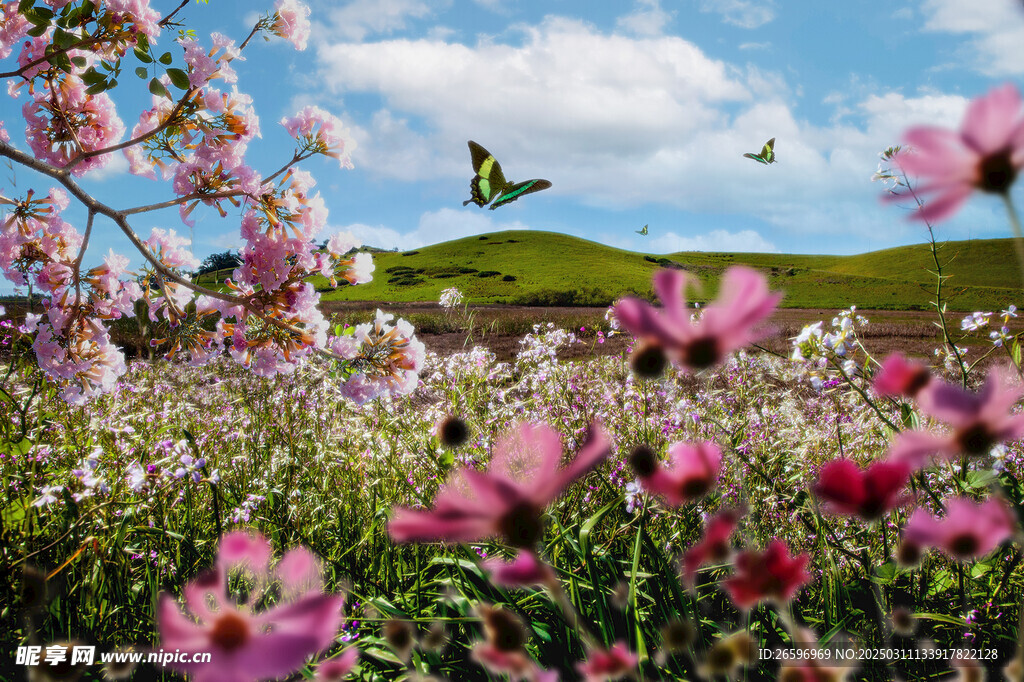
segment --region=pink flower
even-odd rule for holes
[[[316,670],[315,682],[340,682],[346,678],[353,669],[359,658],[359,652],[357,648],[353,647],[346,650],[338,657],[326,660],[320,663]]]
[[[742,609],[749,609],[762,600],[769,599],[779,602],[788,602],[802,586],[811,579],[806,569],[809,557],[805,554],[790,558],[786,543],[780,540],[773,540],[765,552],[747,551],[741,553],[736,559],[736,574],[724,582],[724,587],[735,604]]]
[[[826,464],[822,469],[814,489],[815,495],[826,501],[831,510],[839,514],[859,516],[866,520],[874,520],[882,517],[892,509],[906,501],[907,497],[900,494],[908,482],[911,470],[905,462],[876,461],[863,471],[850,459],[837,459]]]
[[[319,568],[306,549],[297,549],[289,551],[273,571],[269,570],[270,545],[264,538],[239,532],[223,536],[215,568],[191,582],[183,589],[188,616],[180,610],[172,597],[164,593],[159,604],[157,616],[162,649],[212,653],[211,661],[206,663],[171,663],[172,668],[192,675],[193,682],[246,682],[283,677],[301,668],[309,656],[332,645],[342,619],[343,596],[323,594],[318,587],[305,588],[319,583]],[[281,582],[286,600],[261,612],[253,612],[249,606],[238,606],[227,598],[227,578],[229,570],[241,565],[255,577],[256,585],[265,588],[276,580]],[[258,594],[254,593],[248,604],[258,602]]]
[[[554,571],[533,552],[528,550],[524,550],[519,552],[514,560],[510,564],[499,558],[485,560],[483,564],[485,569],[492,573],[491,579],[494,584],[506,587],[526,587],[534,585],[540,585],[551,584],[556,578]]]
[[[660,270],[653,276],[653,286],[664,307],[661,312],[643,300],[629,297],[615,305],[615,315],[622,326],[637,337],[660,346],[671,360],[691,369],[702,369],[720,362],[727,354],[756,340],[759,336],[753,332],[753,327],[772,313],[781,297],[782,293],[769,293],[766,278],[756,270],[735,265],[726,271],[718,298],[706,308],[698,321],[693,322],[687,309],[684,288],[690,278],[685,272],[674,270]]]
[[[308,17],[311,9],[296,0],[276,0],[275,5],[275,20],[271,28],[271,32],[293,43],[297,50],[305,50],[311,27]]]
[[[940,435],[926,431],[904,431],[895,438],[890,448],[889,459],[905,462],[914,469],[924,466],[929,455],[936,453],[948,458],[961,454],[979,455],[988,453],[995,444],[1024,437],[1024,414],[1013,414],[1011,410],[1023,391],[1020,386],[1010,386],[1007,372],[997,368],[990,371],[983,387],[976,394],[947,383],[933,380],[918,395],[918,403],[923,412],[949,424],[954,429],[948,435]]]
[[[659,464],[653,452],[645,447],[636,448],[630,458],[630,462],[639,477],[642,484],[648,492],[662,497],[668,505],[677,507],[702,497],[712,488],[719,474],[722,455],[716,444],[707,442],[693,444],[678,442],[669,447],[671,467],[665,468]]]
[[[928,369],[924,364],[916,362],[909,362],[902,354],[897,352],[887,356],[880,369],[874,376],[873,385],[876,392],[883,396],[892,396],[915,397],[933,379]]]
[[[431,512],[398,508],[387,528],[391,536],[397,542],[442,540],[452,542],[465,542],[501,535],[516,547],[530,548],[540,540],[543,531],[542,512],[569,483],[602,461],[609,454],[610,444],[598,423],[592,424],[588,436],[576,458],[566,468],[557,468],[563,449],[558,434],[550,426],[521,423],[496,443],[489,468],[486,473],[469,468],[460,468],[441,489]]]
[[[998,499],[991,498],[980,504],[965,498],[953,498],[946,501],[946,516],[942,519],[935,518],[922,508],[915,510],[903,529],[903,539],[919,548],[935,546],[957,559],[969,559],[982,557],[988,554],[998,545],[1013,534],[1015,525],[1014,517],[1004,503]]]
[[[720,512],[707,522],[703,538],[683,555],[682,563],[684,583],[689,587],[693,587],[696,577],[701,566],[708,561],[725,562],[731,554],[729,538],[736,528],[743,512],[739,509],[729,509]]]
[[[590,655],[586,661],[576,665],[578,671],[583,675],[585,682],[599,682],[618,679],[627,675],[636,668],[638,657],[629,650],[625,642],[620,639],[611,649],[594,651]]]
[[[1021,115],[1021,96],[1013,84],[1008,83],[969,103],[960,132],[932,126],[921,126],[910,129],[904,135],[905,145],[913,148],[913,153],[900,153],[894,158],[906,174],[920,176],[926,183],[918,188],[918,194],[934,194],[934,199],[913,215],[918,220],[938,221],[952,216],[974,190],[1006,195],[1024,163],[1024,119]]]

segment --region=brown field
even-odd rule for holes
[[[446,314],[435,301],[415,303],[391,303],[379,306],[385,311],[408,320],[416,327],[418,336],[430,351],[447,354],[481,344],[495,353],[499,360],[509,361],[518,350],[520,340],[537,323],[554,322],[556,326],[575,331],[586,343],[573,346],[559,356],[569,359],[596,354],[618,354],[625,351],[629,341],[625,335],[615,336],[601,344],[596,344],[596,330],[608,328],[604,318],[606,308],[558,307],[534,307],[503,305],[470,306],[469,311],[473,316],[474,335],[467,345],[463,312]],[[878,358],[896,350],[917,357],[932,357],[934,349],[941,344],[942,335],[935,312],[909,311],[859,310],[870,322],[860,333],[861,341]],[[826,330],[838,311],[821,309],[779,309],[771,319],[770,332],[759,345],[769,350],[789,355],[790,341],[805,325],[824,319]],[[326,315],[334,314],[339,321],[354,323],[369,320],[378,306],[371,302],[326,302],[322,307]],[[952,313],[947,318],[948,330],[959,346],[969,347],[968,360],[974,360],[992,347],[986,332],[960,341],[960,323],[964,313]],[[1024,320],[1011,320],[1011,332],[1024,331]],[[998,328],[1000,321],[993,317],[994,328]],[[996,353],[992,356],[1005,358],[1005,354]]]

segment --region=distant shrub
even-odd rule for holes
[[[480,235],[479,240],[486,240],[490,238],[487,236],[481,236]]]
[[[405,275],[393,277],[387,281],[390,284],[394,284],[398,286],[410,286],[419,284],[425,282],[424,278]]]
[[[412,251],[408,252],[403,252],[402,255],[404,256],[408,256],[415,255],[419,253],[419,251]]]
[[[477,276],[483,278],[497,276],[502,274],[498,271],[482,271],[477,274]]]
[[[505,275],[502,279],[502,281],[511,282],[518,280],[515,276],[511,275]]]
[[[658,263],[658,259],[654,258],[653,256],[647,255],[648,256],[644,256],[644,260],[648,262],[654,263]]]
[[[450,272],[443,272],[433,275],[434,278],[441,279],[451,278],[459,276],[458,273]]]
[[[506,243],[519,243],[519,240],[512,239],[508,239]]]
[[[478,272],[478,269],[465,267],[462,267],[458,269],[458,273],[469,274]]]
[[[604,290],[593,288],[558,290],[546,289],[521,295],[515,298],[512,302],[517,305],[534,306],[601,307],[607,306],[614,302],[615,297]]]

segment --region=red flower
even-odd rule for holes
[[[834,512],[846,515],[856,515],[866,520],[874,520],[879,518],[909,499],[900,494],[908,482],[911,470],[905,462],[876,461],[863,471],[850,459],[837,459],[826,464],[821,470],[814,492],[816,496],[825,500]]]
[[[882,396],[895,396],[914,397],[928,385],[933,377],[924,363],[910,362],[900,353],[893,353],[888,355],[873,380],[874,389]]]
[[[708,521],[703,538],[683,555],[682,563],[683,571],[683,581],[689,587],[693,587],[698,571],[703,564],[709,561],[724,562],[731,554],[729,538],[736,528],[743,511],[737,509],[728,509],[720,512]]]
[[[724,587],[735,604],[742,609],[749,609],[762,600],[770,599],[779,602],[789,601],[803,584],[809,581],[810,576],[806,569],[809,557],[805,554],[790,558],[786,543],[780,540],[773,540],[765,552],[747,551],[741,553],[736,560],[736,574],[724,582]]]
[[[617,679],[625,676],[635,669],[639,658],[629,650],[625,642],[620,640],[611,649],[595,651],[591,653],[586,662],[576,664],[577,670],[583,675],[585,682],[598,682]]]

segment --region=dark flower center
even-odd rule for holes
[[[1017,169],[1013,166],[1010,146],[982,158],[978,165],[978,174],[977,187],[984,192],[1003,194],[1007,192],[1017,176]]]
[[[730,554],[730,546],[727,540],[711,543],[708,547],[708,559],[713,562],[720,563],[728,559]]]
[[[390,620],[385,623],[383,630],[383,634],[386,641],[395,649],[399,651],[404,651],[413,645],[413,635],[411,626],[406,622],[399,620]]]
[[[980,547],[979,541],[977,537],[969,533],[964,533],[950,538],[948,546],[951,552],[957,556],[968,557],[975,555]]]
[[[236,613],[226,612],[218,618],[213,627],[210,636],[212,644],[223,651],[231,652],[243,647],[250,637],[250,628],[248,622],[243,617]]]
[[[654,452],[647,445],[637,445],[629,455],[629,464],[637,475],[642,478],[646,478],[652,476],[655,472],[657,468],[657,457]]]
[[[682,358],[685,365],[694,369],[703,369],[711,366],[719,362],[722,358],[718,340],[714,337],[697,338],[684,347]]]
[[[490,642],[497,650],[509,652],[517,651],[523,648],[526,640],[526,634],[522,625],[515,615],[503,609],[492,608],[486,612],[484,616]]]
[[[634,372],[639,376],[643,378],[657,378],[663,374],[668,362],[664,350],[658,344],[646,344],[634,350],[631,357],[631,366]]]
[[[466,423],[461,419],[455,416],[448,416],[441,424],[438,431],[438,435],[442,444],[447,447],[456,447],[462,444],[468,439],[469,433],[469,429]]]
[[[968,427],[957,433],[956,440],[962,451],[968,454],[975,455],[979,455],[987,453],[995,443],[995,440],[987,428],[984,424],[979,423]]]
[[[899,546],[897,550],[897,560],[901,565],[910,566],[917,564],[921,560],[922,551],[921,547],[915,542],[904,540]]]
[[[504,514],[499,521],[499,530],[506,537],[510,544],[516,547],[532,547],[540,540],[543,530],[541,518],[541,511],[528,502],[521,502]]]
[[[696,478],[691,478],[684,480],[681,487],[681,491],[684,497],[691,499],[704,496],[710,490],[711,486],[711,481],[705,477],[700,477]]]
[[[926,368],[922,367],[907,377],[904,388],[905,394],[910,397],[915,397],[929,382],[932,376]]]

